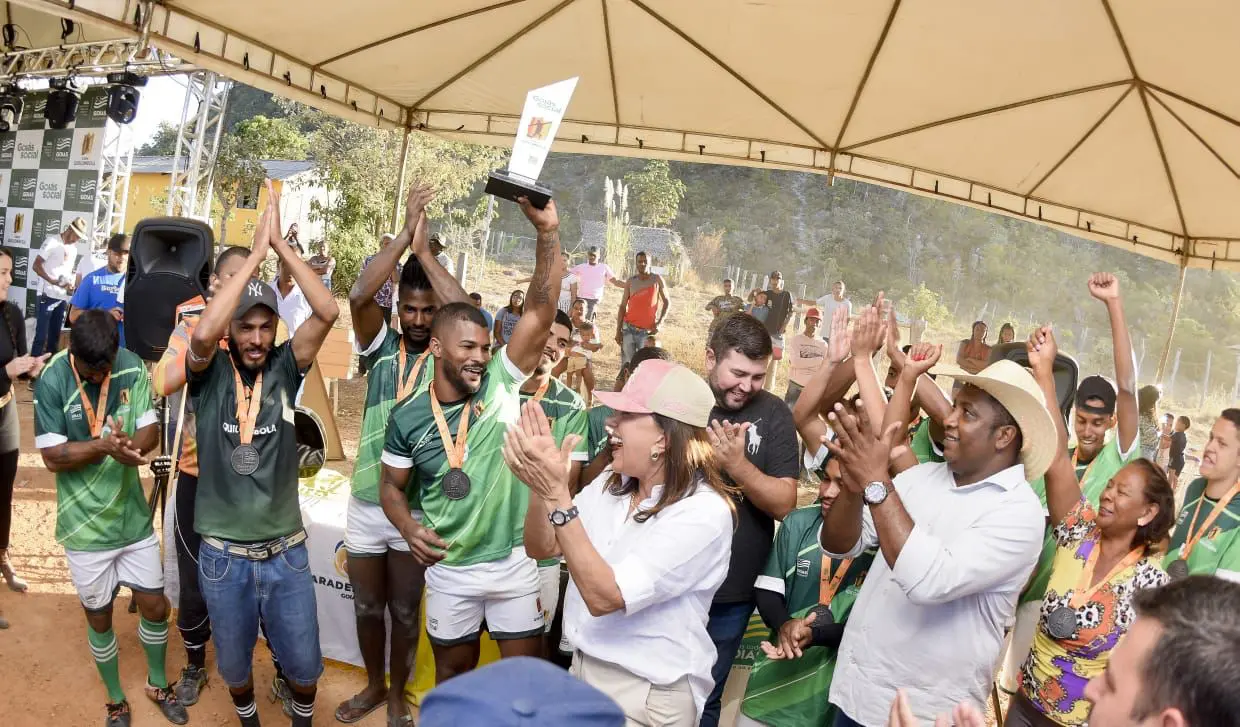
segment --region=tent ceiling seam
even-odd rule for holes
[[[1172,109],[1156,94],[1149,94],[1154,99],[1204,147],[1234,176],[1240,179],[1240,173],[1234,168],[1189,124]]]
[[[408,113],[412,114],[424,103],[517,41],[576,0],[562,0],[562,1],[493,48],[431,91],[407,107]]]
[[[832,148],[828,175],[829,179],[834,170],[837,154],[843,139],[877,59],[895,19],[901,0],[894,0],[882,29],[868,60],[838,133],[835,144]]]
[[[528,0],[505,0],[500,2],[421,25],[365,44],[313,64],[311,68],[315,70],[348,57],[415,34],[477,15],[530,1]]]
[[[642,10],[674,33],[713,63],[737,80],[760,99],[816,142],[825,150],[833,148],[794,116],[720,58],[714,54],[674,24],[664,18],[639,0],[628,0],[634,5]]]
[[[614,118],[616,126],[620,127],[620,111],[613,50],[611,40],[609,17],[607,6],[608,0],[599,0],[601,6],[609,72],[612,94]]]
[[[1161,138],[1160,134],[1154,120],[1147,96],[1148,91],[1144,88],[1143,84],[1138,83],[1138,93],[1143,105],[1150,128],[1154,138],[1158,153],[1160,157],[1183,232],[1185,239],[1190,237],[1179,197],[1177,188]]]
[[[1085,133],[1029,190],[1027,194],[1032,195],[1081,147],[1131,93],[1135,85],[1129,82],[1129,86]]]
[[[1214,116],[1232,125],[1240,127],[1240,121],[1232,118],[1210,107],[1188,98],[1178,93],[1152,83],[1144,82],[1147,87]]]
[[[1023,100],[995,107],[988,108],[930,122],[855,143],[839,148],[842,153],[870,145],[944,125],[1036,104],[1126,85],[1131,87],[1133,79],[1124,79],[1113,81]]]

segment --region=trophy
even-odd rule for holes
[[[527,95],[507,171],[497,170],[489,175],[485,190],[488,194],[513,201],[525,196],[538,209],[544,209],[552,196],[552,190],[537,183],[537,179],[573,93],[578,79],[573,78],[532,90]]]

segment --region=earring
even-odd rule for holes
[[[655,450],[653,450],[650,455],[651,462],[658,460],[662,452]]]

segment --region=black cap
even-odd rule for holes
[[[252,279],[247,282],[239,303],[234,314],[234,320],[240,320],[254,307],[260,305],[267,307],[274,313],[278,315],[278,304],[275,293],[271,286],[260,280]]]
[[[1079,384],[1076,392],[1075,403],[1076,408],[1090,413],[1107,415],[1114,414],[1116,407],[1117,392],[1115,386],[1105,377],[1098,375],[1094,375],[1084,378]],[[1089,401],[1094,399],[1102,401],[1102,405],[1089,405]]]

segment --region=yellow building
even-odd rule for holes
[[[264,160],[263,164],[274,187],[281,197],[281,219],[285,228],[294,223],[299,225],[299,237],[304,245],[324,237],[324,222],[310,220],[311,204],[316,201],[325,206],[327,202],[326,190],[314,181],[314,161]],[[145,218],[165,215],[173,158],[168,156],[135,156],[133,160],[125,222],[126,232],[131,233],[138,222]],[[249,244],[260,214],[267,201],[265,185],[259,185],[258,189],[241,193],[225,225],[221,219],[222,209],[217,200],[214,204],[209,222],[217,237],[217,244]]]

